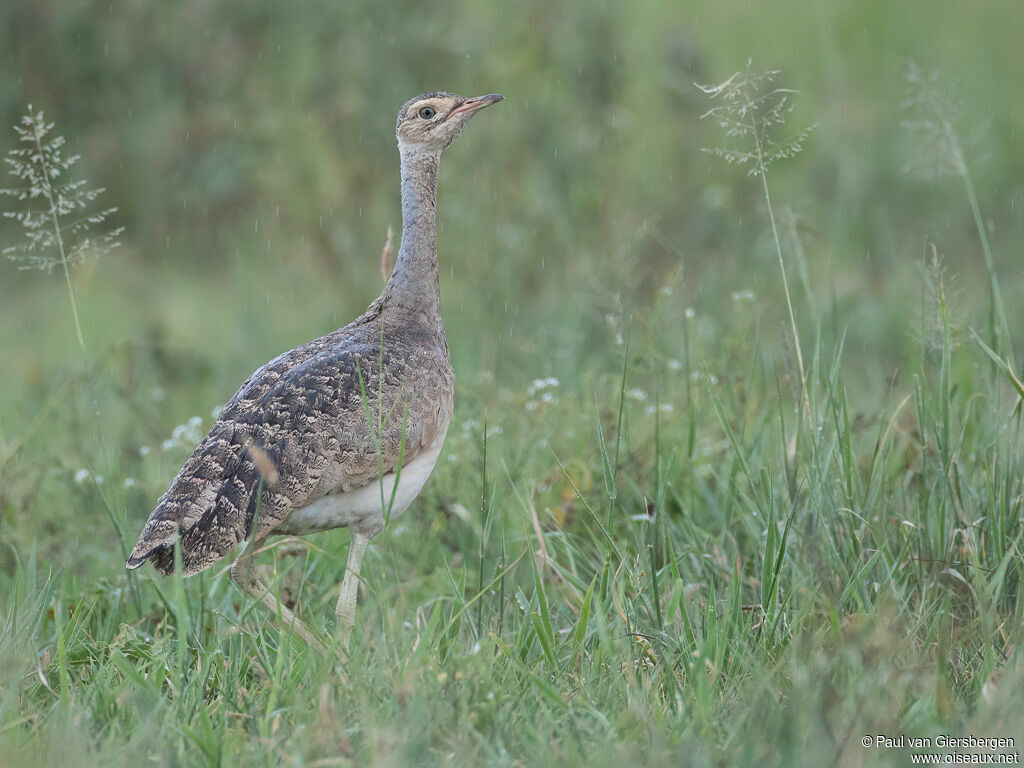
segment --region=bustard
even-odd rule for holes
[[[233,396],[153,510],[125,567],[136,569],[149,559],[164,576],[175,570],[175,543],[180,542],[181,569],[186,577],[207,568],[243,541],[248,543],[230,569],[235,583],[276,612],[315,648],[321,644],[271,593],[252,568],[252,558],[269,535],[303,535],[348,525],[352,538],[336,610],[339,641],[347,649],[353,627],[360,566],[370,539],[383,529],[385,510],[392,518],[404,512],[425,484],[437,460],[453,411],[454,381],[441,319],[435,220],[438,167],[441,153],[455,140],[478,111],[504,98],[496,94],[466,99],[450,93],[432,92],[411,99],[398,112],[396,130],[401,164],[402,240],[394,268],[382,294],[350,325],[282,354],[255,371]]]

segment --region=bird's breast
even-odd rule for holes
[[[439,457],[446,430],[440,433],[430,445],[401,467],[399,472],[388,473],[379,480],[351,490],[326,495],[303,507],[294,509],[271,533],[291,535],[304,535],[359,523],[372,528],[378,527],[376,523],[382,523],[387,509],[389,520],[397,517],[407,509],[426,483]]]

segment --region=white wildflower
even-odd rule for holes
[[[161,445],[161,450],[167,451],[179,448],[193,449],[202,439],[202,427],[203,421],[200,416],[193,416],[186,423],[177,425],[172,431],[171,437],[163,441]]]
[[[528,395],[532,396],[538,392],[544,390],[558,387],[560,383],[558,379],[554,377],[549,377],[543,378],[534,379],[527,391]]]
[[[649,415],[653,415],[658,412],[663,413],[671,413],[675,410],[671,403],[662,403],[657,406],[651,405],[646,406],[645,410],[645,414]]]

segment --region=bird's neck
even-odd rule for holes
[[[401,151],[401,190],[403,223],[401,243],[394,269],[385,289],[384,298],[385,312],[399,313],[430,331],[441,333],[440,297],[436,240],[436,206],[439,153],[424,153]]]

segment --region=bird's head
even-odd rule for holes
[[[405,103],[399,111],[396,126],[396,136],[401,150],[439,153],[445,149],[455,140],[478,111],[503,99],[502,95],[492,94],[470,98],[465,98],[447,92],[432,92],[422,94]]]

